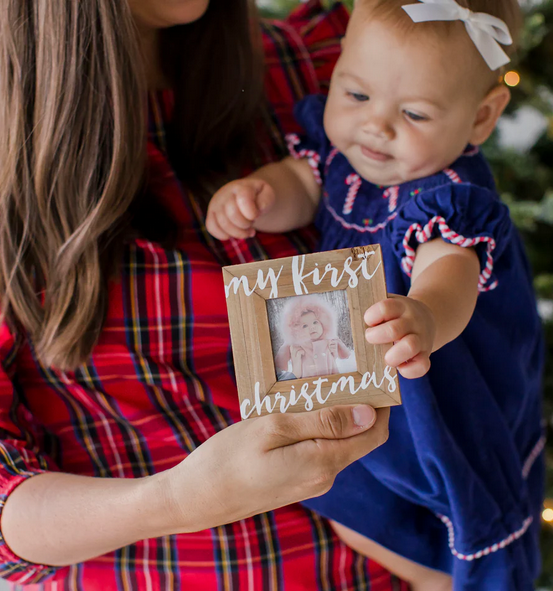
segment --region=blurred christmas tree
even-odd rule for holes
[[[520,0],[526,17],[519,54],[505,80],[512,90],[512,101],[497,130],[484,147],[486,155],[494,171],[500,192],[524,238],[535,277],[535,284],[539,299],[540,311],[544,321],[548,353],[544,398],[545,414],[549,439],[546,451],[547,459],[547,482],[543,524],[543,573],[539,582],[543,589],[553,591],[553,440],[550,435],[553,428],[553,0]],[[263,16],[282,18],[297,4],[299,0],[257,0]],[[345,4],[351,7],[352,0],[346,0]]]
[[[548,437],[546,452],[547,477],[542,539],[543,569],[540,584],[547,590],[553,589],[553,441],[551,437],[553,426],[553,0],[524,2],[526,16],[519,59],[513,66],[512,80],[505,79],[513,85],[511,105],[496,134],[484,148],[494,170],[503,199],[509,206],[513,217],[523,235],[535,276],[535,283],[545,327],[548,357],[545,379],[544,406]]]

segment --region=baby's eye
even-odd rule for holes
[[[363,93],[351,92],[348,91],[347,94],[349,96],[358,102],[364,102],[369,100],[369,96]]]
[[[308,326],[309,325],[305,324],[301,327],[304,329],[308,327]]]
[[[313,322],[314,326],[315,325],[319,324],[319,322],[320,321],[316,320],[314,321]]]
[[[413,121],[419,122],[428,120],[428,118],[422,115],[417,114],[413,112],[405,110],[404,113],[407,117]]]

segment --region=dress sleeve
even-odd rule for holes
[[[445,241],[463,247],[474,247],[480,260],[479,292],[488,291],[497,288],[498,280],[494,273],[494,263],[501,255],[507,245],[513,229],[507,207],[500,202],[495,192],[466,183],[444,185],[418,194],[399,210],[397,216],[386,229],[396,255],[400,260],[403,271],[411,277],[417,246],[439,236]]]
[[[17,391],[13,381],[15,360],[18,344],[16,339],[4,323],[0,327],[0,520],[6,501],[13,490],[28,478],[46,471],[58,471],[53,462],[39,451],[36,440],[26,426],[30,420],[29,413],[20,403]],[[56,567],[31,563],[20,558],[11,551],[0,530],[0,577],[19,584],[29,584],[42,582],[57,573],[61,574],[66,567]]]
[[[326,100],[323,95],[313,95],[305,98],[297,104],[294,113],[297,121],[303,130],[302,134],[290,133],[286,137],[289,153],[295,159],[306,158],[319,185],[323,182],[326,161],[331,149],[331,145],[325,133],[323,124],[324,112]]]

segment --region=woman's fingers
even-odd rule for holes
[[[381,445],[387,439],[388,409],[375,410],[367,406],[337,406],[307,413],[272,415],[235,424],[219,432],[203,443],[178,465],[165,473],[168,514],[175,524],[175,531],[196,531],[239,520],[249,516],[322,494],[329,489],[338,472],[354,461]]]
[[[330,489],[337,474],[349,465],[365,456],[381,445],[385,443],[388,437],[389,408],[376,409],[374,423],[363,431],[350,437],[334,439],[326,438],[319,438],[303,441],[284,449],[293,458],[292,462],[298,462],[303,460],[307,486],[300,493],[302,497],[307,498],[323,494]]]
[[[348,465],[371,452],[387,440],[389,409],[375,409],[365,405],[355,407],[337,406],[307,413],[276,416],[275,429],[267,433],[272,449],[268,454],[269,458],[277,456],[287,465],[294,466],[298,469],[295,476],[298,480],[294,493],[297,501],[323,494],[330,489],[337,474]]]
[[[376,412],[371,406],[360,405],[355,407],[347,406],[334,406],[306,413],[272,415],[272,424],[267,423],[268,433],[270,440],[268,449],[272,449],[292,445],[303,441],[317,439],[342,439],[352,437],[370,428],[376,420]]]
[[[387,441],[389,432],[388,428],[390,408],[380,408],[375,410],[376,419],[370,428],[359,434],[346,439],[332,440],[318,440],[319,444],[324,455],[330,455],[334,461],[334,468],[337,474],[353,462],[363,457]]]

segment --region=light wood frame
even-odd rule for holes
[[[302,412],[332,405],[365,403],[377,408],[402,404],[395,368],[386,367],[383,356],[390,346],[368,344],[364,337],[365,329],[363,314],[372,304],[387,297],[381,249],[378,245],[367,246],[224,267],[223,271],[236,375],[242,419],[274,412]],[[270,332],[266,300],[330,291],[345,290],[347,294],[357,371],[348,373],[323,376],[319,383],[316,378],[307,378],[277,381]],[[326,268],[327,272],[320,282],[314,281],[321,278]],[[334,275],[329,267],[338,270]],[[347,266],[352,272],[343,272]]]

